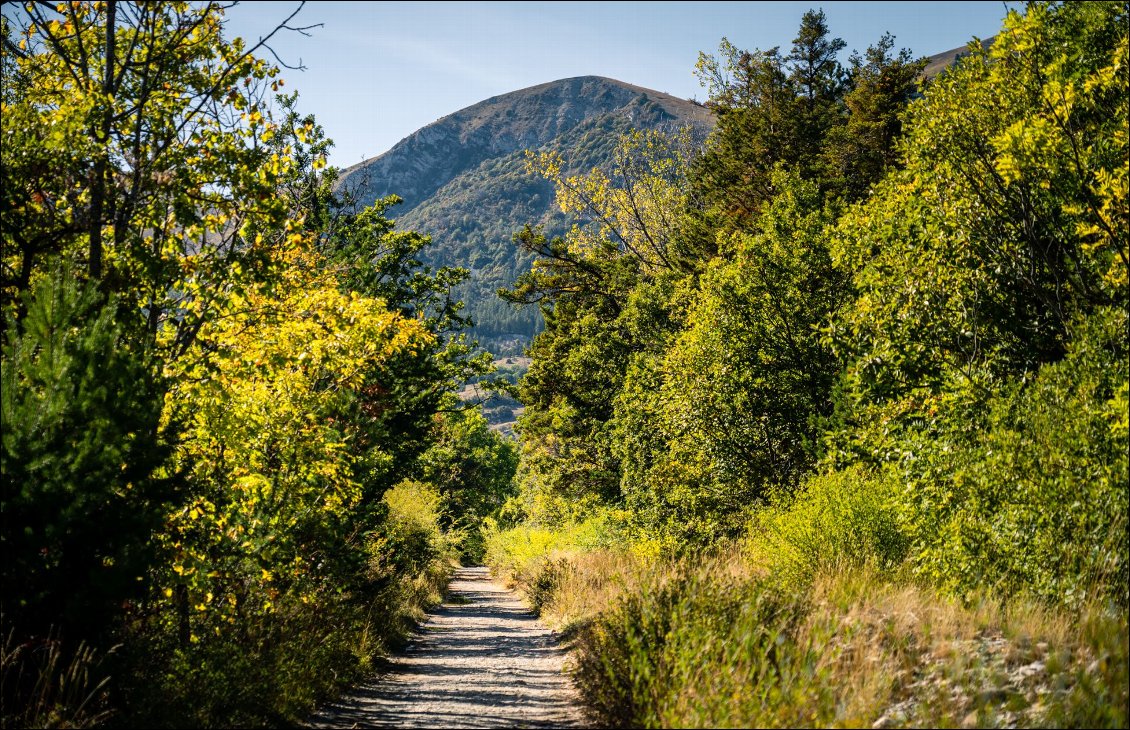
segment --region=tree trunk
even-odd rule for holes
[[[99,133],[96,137],[103,146],[94,170],[91,193],[91,216],[89,238],[89,274],[91,279],[96,281],[102,278],[102,261],[103,255],[102,228],[105,210],[109,164],[109,143],[113,111],[111,100],[114,90],[114,78],[116,30],[116,0],[110,0],[107,4],[106,31],[106,56],[102,91],[106,98],[106,107],[103,111]]]

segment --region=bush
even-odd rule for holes
[[[197,618],[192,642],[183,646],[171,631],[142,633],[127,645],[127,676],[121,689],[128,711],[123,724],[141,727],[192,726],[204,727],[286,725],[302,722],[317,704],[370,674],[376,658],[401,644],[431,606],[440,601],[454,564],[455,544],[439,527],[441,496],[430,484],[405,481],[387,492],[382,501],[384,513],[367,542],[368,566],[363,579],[298,586],[268,592],[274,602],[270,610],[241,609],[238,622],[209,621],[204,613]]]
[[[870,564],[882,569],[890,569],[900,564],[908,554],[909,540],[898,524],[897,493],[892,479],[874,474],[859,465],[841,471],[811,477],[796,497],[781,505],[762,511],[757,517],[747,546],[755,560],[763,563],[779,583],[800,587],[810,584],[820,573]]]
[[[1076,607],[1097,596],[1113,599],[1125,608],[1128,603],[1128,552],[1128,443],[1125,429],[1126,401],[1118,397],[1130,379],[1126,312],[1108,309],[1091,317],[1077,327],[1064,360],[1041,368],[1031,382],[1011,387],[989,401],[979,422],[953,418],[944,424],[942,434],[908,438],[905,447],[914,455],[901,470],[906,482],[901,511],[911,535],[917,571],[953,590],[965,592],[988,584],[1010,593],[1029,593],[1054,602]]]
[[[578,522],[571,522],[555,527],[524,523],[508,529],[501,529],[493,518],[484,521],[485,560],[495,573],[511,583],[529,588],[548,565],[560,558],[621,544],[624,539],[622,531],[622,517],[612,509],[597,512]]]
[[[426,608],[439,602],[457,561],[459,535],[445,532],[440,526],[443,519],[443,497],[438,489],[430,484],[406,480],[387,492],[382,499],[388,510],[381,530],[382,534],[370,543],[370,573],[382,590],[378,600],[384,603],[383,611],[390,626],[382,633],[399,638],[405,635],[414,623],[422,619]]]
[[[379,536],[374,539],[370,548],[371,564],[375,572],[382,573],[391,569],[397,574],[412,575],[424,571],[429,565],[451,556],[452,544],[440,527],[443,498],[437,489],[429,484],[406,480],[384,494],[383,501],[388,511]]]
[[[196,641],[182,648],[171,635],[149,636],[126,647],[129,672],[118,681],[124,711],[121,725],[139,727],[251,727],[289,725],[302,721],[316,704],[362,678],[373,668],[373,660],[406,632],[405,612],[412,611],[394,584],[369,596],[372,605],[327,591],[314,598],[280,595],[272,613],[249,612],[240,624],[201,632]]]
[[[547,558],[542,564],[525,590],[526,595],[534,611],[540,614],[555,597],[572,567],[570,561],[564,558],[553,560]]]

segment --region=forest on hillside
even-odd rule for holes
[[[1130,348],[1130,39],[1127,2],[1037,3],[1009,12],[998,35],[934,78],[887,34],[849,57],[820,10],[803,14],[795,39],[769,51],[722,45],[696,65],[718,125],[702,148],[679,133],[636,131],[617,136],[612,164],[581,174],[554,149],[527,152],[525,166],[552,186],[569,231],[558,238],[532,224],[514,236],[514,256],[534,263],[502,296],[540,310],[546,324],[528,349],[528,372],[491,374],[492,355],[474,346],[456,289],[469,272],[427,264],[428,238],[393,225],[388,198],[366,207],[336,191],[327,134],[286,87],[270,46],[279,33],[302,31],[293,14],[256,44],[227,36],[220,3],[40,3],[3,17],[0,172],[0,465],[3,481],[0,689],[3,727],[300,725],[317,705],[370,674],[441,595],[455,565],[488,563],[572,642],[577,688],[597,725],[624,727],[861,726],[1126,726],[1128,719]],[[512,443],[458,398],[466,385],[488,380],[523,406]]]

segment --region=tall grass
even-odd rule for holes
[[[702,554],[660,560],[621,541],[593,548],[572,541],[580,533],[575,525],[558,530],[524,527],[498,532],[488,541],[492,565],[522,589],[542,615],[572,638],[575,681],[596,724],[610,727],[893,726],[1125,726],[1128,720],[1127,616],[1115,603],[1090,602],[1076,613],[1034,599],[975,591],[959,597],[923,582],[909,570],[907,540],[899,526],[891,484],[861,469],[812,479],[800,496],[763,512],[743,542]]]
[[[102,667],[104,656],[84,643],[69,649],[57,638],[51,637],[46,640],[16,644],[13,632],[8,632],[0,652],[0,697],[4,698],[0,723],[1,727],[80,728],[99,726],[111,717],[106,690],[109,679]]]
[[[570,563],[570,579],[559,584],[559,594],[579,588],[588,580],[598,584],[621,583],[615,599],[582,622],[575,619],[575,678],[586,704],[600,725],[619,727],[970,726],[1033,726],[1054,725],[1118,727],[1127,723],[1126,618],[1107,606],[1093,605],[1084,611],[1081,632],[1074,617],[1026,601],[1003,602],[985,595],[968,604],[915,583],[896,581],[868,566],[819,573],[805,589],[783,586],[733,552],[709,559],[665,564],[657,569],[614,578],[585,576],[586,562]],[[552,617],[554,608],[582,601],[560,594],[547,602]]]

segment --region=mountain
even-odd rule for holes
[[[564,233],[565,219],[555,208],[553,185],[525,171],[525,150],[559,150],[574,175],[609,161],[618,134],[633,129],[674,129],[689,125],[704,138],[714,124],[711,112],[701,104],[607,78],[586,76],[556,81],[493,97],[442,118],[405,138],[386,153],[344,170],[338,184],[364,204],[392,193],[404,199],[404,203],[391,211],[401,229],[420,231],[433,236],[430,264],[467,267],[472,277],[457,291],[476,323],[474,335],[494,352],[514,351],[538,329],[541,316],[531,308],[516,308],[496,298],[496,289],[509,285],[531,262],[519,254],[511,236],[527,223],[544,225],[549,236]]]
[[[927,64],[921,75],[925,78],[933,78],[959,62],[961,58],[969,54],[969,44],[927,57]],[[992,43],[996,36],[994,36],[981,40],[982,47],[987,49]]]

